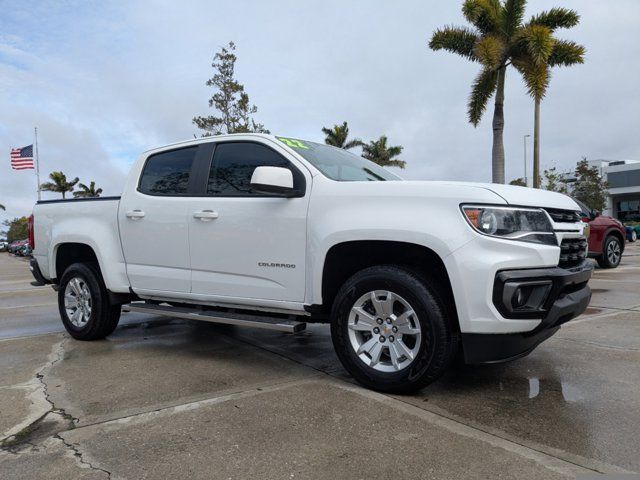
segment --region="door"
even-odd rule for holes
[[[189,232],[192,270],[192,294],[231,298],[250,298],[300,302],[304,301],[306,236],[306,218],[309,195],[305,190],[307,180],[301,166],[297,166],[271,147],[256,141],[235,141],[216,144],[206,181],[202,185],[202,196],[191,199],[189,211]],[[251,190],[250,179],[257,166],[273,166],[290,168],[293,174],[294,186],[301,196],[290,198],[261,194]]]
[[[129,185],[122,199],[119,214],[119,225],[128,277],[134,291],[159,291],[188,293],[191,287],[187,216],[191,173],[199,149],[198,145],[186,148],[175,149],[154,154],[148,157],[142,169],[137,187]]]

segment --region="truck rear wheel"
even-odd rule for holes
[[[58,291],[58,302],[61,319],[68,333],[73,337],[80,340],[92,340],[101,339],[112,333],[118,325],[121,310],[120,305],[111,305],[106,287],[96,266],[83,263],[75,263],[67,268],[61,278]]]
[[[360,383],[375,390],[398,393],[408,393],[418,390],[437,379],[455,359],[458,349],[458,335],[446,317],[446,309],[436,290],[429,282],[412,271],[394,266],[374,266],[358,272],[345,283],[337,294],[332,311],[332,339],[338,356],[346,370]]]

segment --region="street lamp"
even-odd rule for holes
[[[527,138],[531,137],[531,135],[527,134],[528,135],[524,135],[523,141],[524,145],[524,181],[526,186],[530,186],[528,185],[527,172]]]

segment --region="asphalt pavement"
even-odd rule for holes
[[[457,368],[415,396],[382,395],[359,387],[346,375],[333,351],[328,326],[311,325],[306,332],[297,335],[208,324],[123,312],[121,324],[111,337],[97,342],[77,342],[65,334],[59,319],[55,292],[49,287],[32,287],[26,260],[0,253],[0,479],[131,478],[258,479],[501,478],[554,479],[601,473],[624,474],[640,471],[640,242],[629,244],[619,269],[595,271],[591,284],[594,294],[589,310],[525,358],[508,364]]]

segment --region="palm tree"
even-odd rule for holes
[[[95,182],[92,180],[88,186],[82,183],[79,183],[78,186],[81,190],[72,193],[75,198],[92,198],[99,197],[104,190],[101,188],[95,188]]]
[[[72,192],[75,186],[79,182],[79,178],[77,177],[72,181],[68,182],[66,176],[63,172],[59,171],[55,171],[49,174],[49,177],[52,181],[41,184],[41,189],[47,191],[57,192],[62,194],[62,197],[64,200],[66,192]]]
[[[460,55],[481,65],[481,70],[473,83],[468,103],[468,119],[475,127],[479,123],[490,99],[495,93],[495,102],[493,118],[492,177],[493,183],[505,183],[504,172],[505,157],[503,140],[504,124],[504,97],[506,70],[513,60],[515,54],[521,53],[522,33],[526,27],[522,24],[527,0],[465,0],[462,7],[463,16],[474,27],[445,27],[434,32],[429,44],[433,50],[446,50]],[[566,13],[565,9],[553,9],[534,18],[540,23],[557,21]]]
[[[364,145],[360,139],[354,139],[347,142],[349,130],[346,120],[342,125],[335,125],[331,128],[322,127],[322,131],[325,135],[325,144],[348,150],[355,147]]]
[[[553,34],[557,28],[570,28],[578,24],[580,18],[576,11],[559,8],[555,8],[533,17],[523,30],[519,44],[514,50],[513,65],[522,75],[529,94],[534,100],[534,137],[533,184],[534,188],[540,188],[540,106],[549,85],[551,68],[557,66],[569,66],[584,63],[585,48],[575,42],[556,39]]]
[[[407,162],[394,158],[401,154],[403,147],[401,146],[387,146],[387,137],[383,135],[378,140],[374,140],[367,144],[362,145],[363,150],[362,157],[384,167],[390,166],[397,167],[404,169]]]

